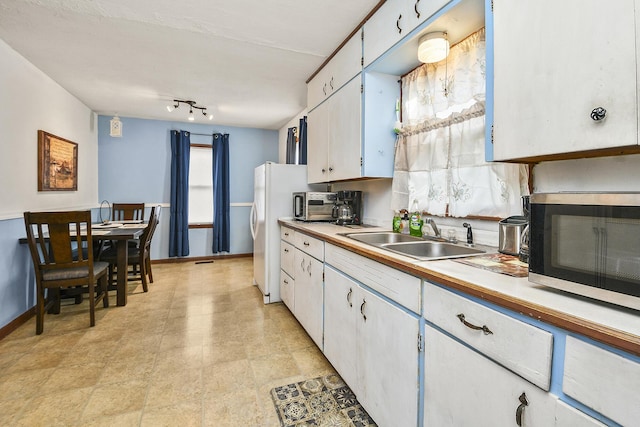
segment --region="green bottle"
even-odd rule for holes
[[[401,230],[401,217],[400,212],[401,211],[398,210],[394,211],[394,215],[392,224],[392,228],[393,232],[399,233]]]
[[[409,225],[409,234],[418,237],[422,237],[423,218],[422,220],[421,215],[418,206],[418,200],[416,199],[413,204],[412,209]]]

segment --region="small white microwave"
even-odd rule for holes
[[[640,193],[550,193],[531,195],[529,233],[529,281],[625,307],[640,310]]]

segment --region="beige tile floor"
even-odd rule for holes
[[[124,307],[115,307],[115,292],[111,292],[110,308],[97,308],[95,327],[89,328],[88,303],[64,305],[59,315],[46,315],[43,335],[35,336],[35,317],[0,342],[0,426],[279,426],[269,391],[274,387],[334,372],[332,367],[282,303],[264,305],[259,291],[252,283],[252,262],[250,258],[216,260],[210,264],[183,263],[153,265],[154,281],[148,293],[143,293],[138,281],[129,285],[128,305]]]

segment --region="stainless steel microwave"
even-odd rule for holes
[[[540,193],[531,195],[529,235],[529,281],[640,311],[640,193]]]
[[[333,208],[337,199],[337,193],[333,192],[295,192],[293,195],[293,205],[294,219],[305,221],[335,221],[333,215]]]

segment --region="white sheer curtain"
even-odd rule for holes
[[[432,215],[461,217],[470,216],[503,217],[521,214],[521,196],[528,193],[528,169],[523,165],[484,162],[485,127],[485,39],[484,28],[451,48],[447,59],[435,64],[424,64],[402,78],[403,111],[403,125],[398,134],[392,192],[392,209],[408,209],[416,199],[420,208]]]

